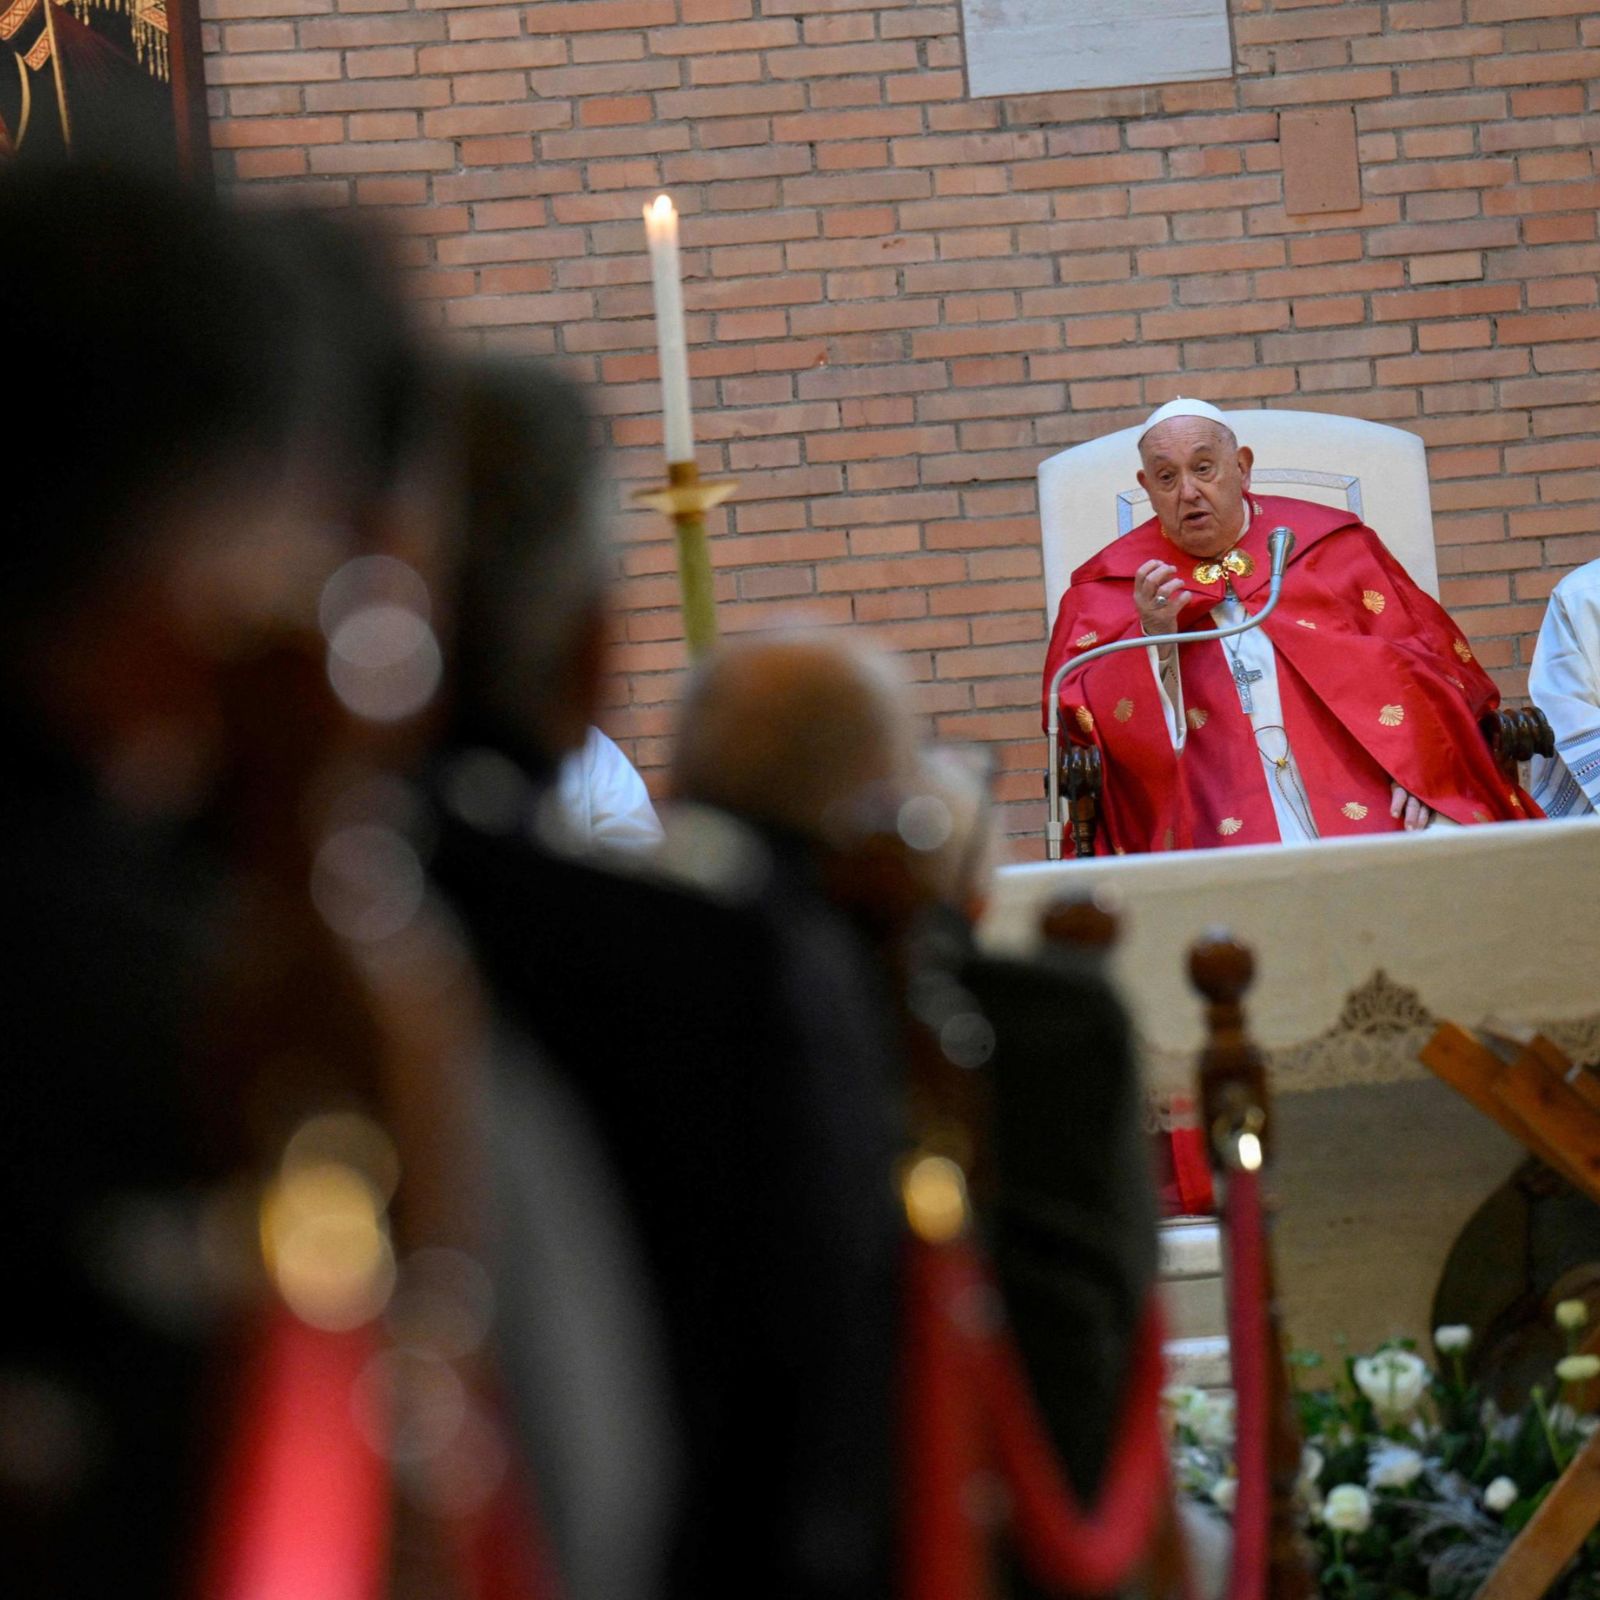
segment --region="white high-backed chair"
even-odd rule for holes
[[[1419,587],[1437,599],[1438,579],[1425,452],[1421,439],[1400,429],[1341,416],[1286,410],[1245,410],[1224,413],[1241,444],[1254,452],[1252,487],[1259,493],[1288,496],[1350,510],[1372,526]],[[1052,624],[1073,570],[1106,544],[1150,517],[1148,497],[1136,482],[1138,426],[1067,449],[1045,460],[1038,469],[1047,623]]]

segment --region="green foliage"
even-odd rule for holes
[[[1297,1417],[1306,1445],[1300,1488],[1306,1531],[1315,1546],[1323,1596],[1342,1600],[1470,1600],[1598,1423],[1592,1414],[1576,1414],[1561,1386],[1552,1382],[1553,1401],[1538,1389],[1516,1415],[1504,1416],[1462,1374],[1459,1350],[1446,1371],[1430,1370],[1414,1353],[1414,1341],[1397,1341],[1368,1357],[1329,1364],[1312,1351],[1289,1354]],[[1168,1395],[1176,1477],[1184,1492],[1219,1517],[1232,1505],[1231,1409],[1191,1389]],[[1600,1532],[1548,1592],[1553,1600],[1600,1600]]]

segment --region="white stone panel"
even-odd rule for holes
[[[969,93],[976,97],[1139,85],[1232,76],[1232,57],[1226,0],[962,0]]]

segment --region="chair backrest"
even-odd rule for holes
[[[1246,410],[1225,413],[1240,442],[1254,451],[1252,486],[1257,492],[1284,495],[1351,510],[1374,528],[1419,587],[1437,598],[1438,580],[1425,453],[1421,439],[1400,429],[1335,415],[1285,410]],[[1072,447],[1045,460],[1038,469],[1047,622],[1052,622],[1073,570],[1102,547],[1150,516],[1148,497],[1136,482],[1138,426]]]

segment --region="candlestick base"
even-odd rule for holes
[[[671,517],[675,525],[681,605],[686,640],[691,657],[698,657],[717,642],[713,577],[705,525],[705,512],[728,499],[738,487],[737,478],[700,479],[695,462],[668,462],[668,484],[635,491],[631,499]]]

